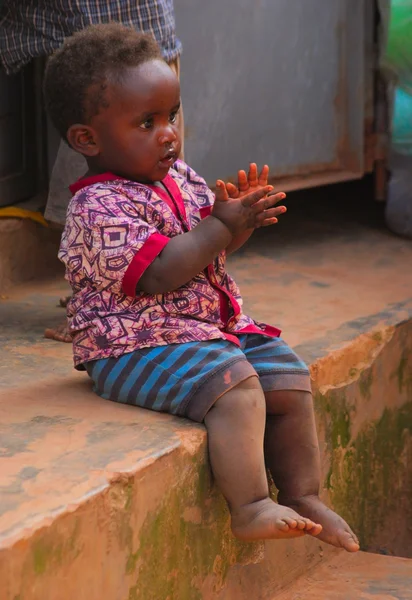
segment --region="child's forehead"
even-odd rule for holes
[[[126,101],[130,99],[143,102],[152,102],[163,99],[166,100],[171,98],[180,96],[180,87],[179,82],[175,74],[172,70],[165,62],[158,60],[152,60],[135,67],[127,67],[109,86],[109,93],[122,100]]]

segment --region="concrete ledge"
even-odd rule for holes
[[[57,254],[61,233],[50,228],[46,228],[32,221],[12,218],[0,219],[0,294],[6,293],[13,285],[64,272],[57,258]]]
[[[206,453],[205,429],[182,420],[104,401],[92,395],[86,375],[76,374],[64,381],[58,378],[38,383],[35,389],[26,386],[4,390],[0,396],[1,481],[0,558],[1,600],[101,600],[232,600],[268,599],[320,562],[328,560],[335,552],[313,539],[250,545],[241,544],[231,537],[226,506],[211,482]],[[412,472],[410,468],[412,421],[412,321],[389,327],[357,340],[311,365],[322,454],[325,496],[360,532],[363,548],[411,557],[411,532],[404,524],[410,521]]]
[[[400,600],[410,598],[412,577],[412,561],[398,558],[392,558],[370,554],[361,553],[355,556],[349,555],[337,557],[305,576],[300,578],[297,582],[282,593],[276,596],[276,600],[323,600],[356,600],[369,598],[375,600]]]

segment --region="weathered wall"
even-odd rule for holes
[[[352,368],[349,373],[349,382],[345,385],[320,388],[315,395],[316,409],[320,425],[324,433],[325,445],[325,486],[329,492],[331,503],[355,528],[365,549],[412,557],[412,532],[406,524],[411,522],[412,510],[412,322],[396,328],[390,341],[382,341],[383,347],[370,365],[363,365],[361,369]],[[380,346],[378,333],[377,341]]]
[[[365,96],[371,93],[373,81],[364,78],[365,71],[373,70],[374,59],[368,41],[373,33],[374,15],[372,10],[366,11],[369,23],[365,23],[365,3],[357,0],[313,0],[296,4],[286,0],[250,2],[246,0],[208,0],[175,0],[177,31],[183,42],[182,67],[182,95],[185,114],[185,154],[191,165],[213,185],[217,178],[236,178],[238,169],[252,161],[270,166],[272,177],[282,181],[282,189],[300,189],[323,183],[357,178],[364,173],[364,129],[371,115],[363,113]],[[367,0],[367,4],[373,7],[373,0]]]
[[[52,275],[57,273],[63,274],[62,268],[57,258],[57,253],[60,237],[60,233],[27,220],[7,218],[8,219],[0,219],[0,295],[6,293],[13,285]]]

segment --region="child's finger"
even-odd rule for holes
[[[229,182],[229,183],[226,184],[226,189],[230,198],[238,198],[240,194],[240,192],[238,188],[233,184]]]
[[[258,203],[263,205],[261,209],[257,211],[258,213],[266,209],[264,208],[270,208],[273,204],[271,197],[264,198],[268,193],[273,190],[273,186],[265,186],[267,187],[260,188],[255,191],[248,194],[241,199],[243,206],[252,206]]]
[[[275,193],[269,194],[269,197],[272,201],[272,198],[275,202],[276,203],[285,199],[286,198],[286,194],[283,192],[279,192]]]
[[[265,210],[256,216],[256,222],[260,227],[264,222],[269,221],[272,219],[276,219],[275,223],[276,222],[278,217],[286,212],[286,207],[278,207],[267,210]]]
[[[248,178],[249,186],[253,187],[257,187],[258,183],[258,171],[256,163],[250,163],[249,171],[248,174]]]
[[[216,185],[216,190],[215,195],[216,201],[227,201],[229,198],[225,183],[221,180],[217,180]]]
[[[256,216],[256,220],[261,220],[274,217],[277,217],[285,213],[286,213],[287,210],[285,206],[281,206],[277,207],[271,208],[265,210]]]
[[[243,170],[239,170],[238,173],[238,187],[241,192],[246,192],[249,188],[249,184],[248,177],[245,171]]]
[[[268,209],[272,207],[285,198],[285,194],[279,193],[280,194],[268,195],[253,205],[253,209],[256,214]]]
[[[278,219],[275,217],[273,218],[271,218],[265,219],[261,222],[258,223],[255,228],[257,229],[257,228],[270,226],[278,223]]]
[[[268,165],[264,165],[259,175],[258,182],[259,185],[262,186],[267,185],[268,181],[269,173],[269,167]]]

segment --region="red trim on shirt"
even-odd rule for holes
[[[140,250],[134,256],[124,275],[122,283],[122,290],[127,296],[136,297],[136,286],[139,280],[145,271],[160,253],[169,242],[170,238],[158,233],[153,233],[146,241]]]
[[[200,208],[199,212],[200,212],[201,219],[203,219],[210,215],[212,211],[212,206],[208,206]]]
[[[236,336],[235,334],[230,334],[226,332],[222,331],[223,334],[227,340],[233,343],[237,346],[240,347],[241,345],[239,340]]]
[[[241,311],[239,303],[230,292],[215,282],[216,277],[215,277],[213,265],[209,265],[205,272],[211,284],[218,292],[220,301],[220,316],[225,328],[228,326],[229,320],[229,301],[234,312],[234,317],[238,316]],[[279,329],[269,325],[265,325],[262,329],[256,325],[251,324],[230,334],[223,330],[224,335],[229,341],[233,341],[233,335],[248,334],[257,334],[266,335],[270,337],[279,337],[281,333]]]
[[[182,221],[187,223],[187,216],[184,201],[179,188],[169,173],[162,181],[165,186],[170,194],[173,198]]]
[[[262,328],[252,324],[250,324],[240,330],[235,331],[236,335],[247,334],[258,334],[265,335],[269,337],[279,337],[281,333],[279,329],[269,325],[266,325]]]
[[[177,207],[173,199],[167,190],[159,186],[153,185],[147,185],[150,189],[156,193],[169,207],[173,214],[180,220],[180,216]]]
[[[234,313],[235,317],[239,315],[241,311],[240,306],[234,296],[230,294],[228,290],[219,285],[215,280],[216,279],[213,265],[208,265],[207,271],[207,275],[210,282],[213,287],[218,291],[220,298],[220,305],[221,317],[224,324],[227,325],[228,317],[228,309],[227,302],[231,303]]]
[[[168,205],[175,216],[186,222],[187,220],[185,205],[178,186],[169,174],[161,181],[166,188],[166,190],[159,186],[143,184],[161,197]],[[129,181],[124,178],[111,172],[106,172],[104,173],[82,178],[77,181],[73,184],[68,186],[73,196],[80,190],[96,183],[120,180],[121,181]]]
[[[98,183],[117,180],[125,180],[124,178],[114,174],[110,172],[106,172],[101,174],[95,175],[88,177],[82,178],[77,181],[73,184],[69,186],[70,190],[73,196],[80,190],[93,184]]]

